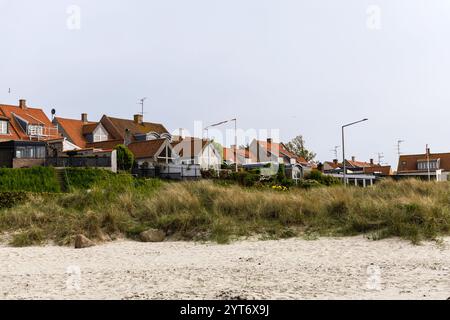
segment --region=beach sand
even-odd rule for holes
[[[442,243],[428,242],[415,246],[407,241],[396,239],[374,241],[359,237],[323,238],[316,240],[293,239],[268,241],[246,240],[224,245],[181,242],[145,243],[126,241],[116,241],[85,249],[52,246],[23,248],[0,247],[0,299],[417,299],[447,299],[450,295],[450,238],[445,238]]]

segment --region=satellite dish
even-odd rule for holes
[[[54,115],[56,114],[56,110],[54,109],[55,108],[51,109],[51,114]]]

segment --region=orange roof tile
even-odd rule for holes
[[[55,117],[55,121],[58,125],[58,127],[64,131],[64,133],[70,141],[79,147],[84,148],[88,142],[85,138],[83,133],[85,125],[90,127],[95,126],[95,127],[99,124],[95,122],[88,122],[87,124],[80,120],[63,118],[59,117]]]
[[[8,139],[9,140],[28,140],[31,138],[20,125],[15,116],[24,120],[31,124],[44,126],[43,130],[44,136],[39,139],[44,140],[59,138],[60,136],[56,129],[49,119],[45,114],[42,109],[28,107],[22,108],[18,106],[0,104],[0,115],[3,120],[9,119],[9,133],[6,135],[0,135],[0,140]]]
[[[128,145],[129,150],[134,154],[135,158],[139,159],[146,158],[150,158],[155,156],[157,152],[161,147],[163,145],[169,141],[166,139],[156,139],[154,140],[150,140],[134,142]]]

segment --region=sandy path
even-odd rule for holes
[[[396,239],[372,241],[359,237],[345,238],[327,238],[311,241],[296,239],[273,241],[243,241],[227,245],[204,244],[181,242],[168,242],[155,244],[121,241],[81,250],[57,247],[20,248],[0,247],[0,299],[18,298],[33,299],[41,298],[46,299],[128,299],[168,299],[172,298],[191,299],[251,298],[274,299],[382,299],[386,298],[405,299],[447,299],[450,294],[450,238],[446,238],[441,246],[431,242],[418,246]]]

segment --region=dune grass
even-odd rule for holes
[[[333,235],[339,236],[365,234],[374,240],[397,236],[416,243],[449,234],[450,226],[450,183],[433,183],[410,180],[398,182],[386,181],[369,188],[362,188],[337,186],[316,188],[308,190],[294,188],[289,191],[278,191],[267,188],[245,188],[235,185],[224,186],[207,180],[191,182],[168,183],[157,180],[137,180],[130,177],[118,175],[98,182],[89,190],[78,189],[66,194],[29,195],[26,202],[0,211],[0,231],[12,232],[14,236],[11,244],[17,246],[40,244],[45,240],[52,240],[61,245],[70,244],[75,234],[82,233],[92,239],[103,239],[107,235],[113,239],[118,236],[125,236],[133,239],[142,231],[148,228],[162,229],[174,240],[208,240],[225,243],[241,237],[256,235],[263,239],[275,239],[299,236],[312,239],[318,236]]]

